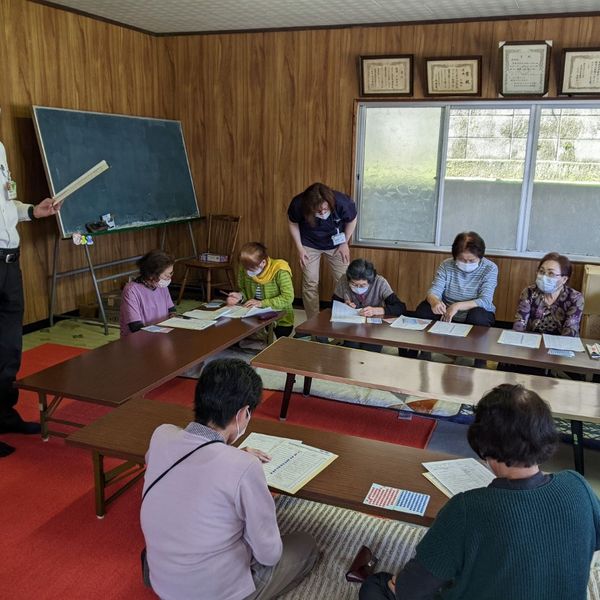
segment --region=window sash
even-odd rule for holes
[[[403,249],[444,252],[450,252],[451,246],[441,244],[443,221],[443,215],[450,118],[452,110],[481,108],[482,109],[529,109],[529,122],[516,235],[516,250],[505,250],[489,248],[488,255],[539,258],[545,253],[526,250],[527,246],[531,221],[534,181],[542,108],[600,109],[600,101],[508,101],[474,101],[439,103],[431,101],[415,102],[411,101],[393,102],[362,101],[357,103],[357,118],[354,175],[354,194],[359,215],[353,242],[354,246]],[[436,183],[437,200],[433,242],[416,242],[381,240],[362,237],[361,232],[361,205],[365,202],[363,194],[363,176],[365,164],[365,149],[367,114],[368,108],[404,108],[425,106],[442,107],[442,117],[440,121],[441,132],[438,153]],[[569,254],[573,260],[591,263],[600,263],[600,256],[579,255]]]

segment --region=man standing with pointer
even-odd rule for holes
[[[24,421],[15,409],[18,398],[18,390],[12,387],[21,362],[24,301],[22,280],[19,262],[19,235],[17,231],[17,222],[32,220],[56,214],[61,205],[53,206],[53,199],[47,198],[36,205],[25,204],[17,200],[17,189],[9,170],[4,146],[0,141],[0,433],[15,433],[32,434],[39,433],[40,427],[38,423]],[[15,448],[0,441],[0,457],[7,456],[13,452]]]

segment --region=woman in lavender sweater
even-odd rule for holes
[[[583,311],[584,299],[582,294],[567,285],[572,273],[572,265],[568,257],[552,252],[545,255],[541,260],[538,266],[536,282],[523,290],[520,297],[513,329],[524,332],[532,332],[575,337],[579,335],[580,323]]]
[[[131,334],[150,324],[159,322],[166,319],[176,311],[168,289],[173,273],[174,259],[161,250],[156,249],[149,252],[138,261],[140,272],[139,277],[125,285],[122,294],[120,310],[120,323],[121,337]]]

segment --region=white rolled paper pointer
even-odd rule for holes
[[[82,187],[94,179],[109,168],[108,163],[104,160],[102,160],[83,174],[78,178],[70,183],[53,197],[53,201],[52,205],[55,206],[65,200],[69,196]]]

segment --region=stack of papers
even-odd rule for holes
[[[358,323],[365,323],[366,317],[359,315],[360,309],[353,308],[341,302],[334,300],[332,307],[331,322]]]
[[[262,463],[267,482],[269,486],[283,491],[290,494],[294,494],[336,459],[337,455],[330,452],[306,445],[299,440],[266,435],[253,432],[240,444],[239,448],[248,447],[261,450],[271,456],[271,461],[267,463]]]
[[[177,328],[195,330],[200,331],[209,327],[215,324],[216,320],[188,319],[177,317],[173,317],[158,324],[159,326],[171,328]]]
[[[541,334],[517,332],[519,331],[503,330],[498,340],[498,344],[504,344],[536,349],[540,347],[542,337]]]
[[[432,333],[460,337],[466,337],[472,328],[472,325],[468,324],[454,323],[441,321],[437,321],[427,332]]]
[[[429,473],[422,473],[426,478],[445,494],[449,497],[451,497],[458,493],[478,488],[487,487],[495,478],[494,474],[487,468],[473,458],[465,458],[467,459],[446,460],[422,463]]]
[[[423,516],[425,512],[431,496],[419,493],[395,488],[373,483],[363,503],[372,506]]]
[[[334,300],[332,307],[332,314],[329,322],[353,323],[360,324],[368,323],[373,324],[381,324],[383,319],[376,317],[367,317],[360,315],[360,309],[353,308],[344,303]]]
[[[215,320],[221,317],[225,316],[229,316],[229,314],[233,309],[230,307],[224,307],[217,310],[211,311],[196,309],[185,312],[183,315],[194,319],[205,320]]]
[[[580,338],[577,337],[543,334],[545,348],[571,351],[576,352],[583,352],[584,348]]]
[[[410,330],[424,330],[431,322],[431,320],[409,317],[402,315],[389,325],[394,328],[398,328]]]
[[[248,308],[241,306],[235,306],[237,307],[232,307],[226,316],[229,318],[242,318],[260,316],[258,315],[274,312],[272,308],[268,307],[264,308],[256,307]]]

